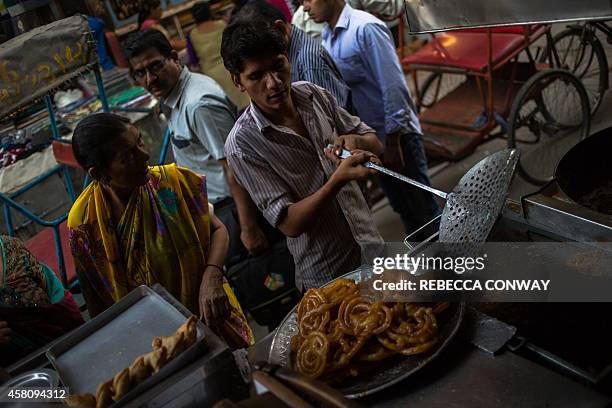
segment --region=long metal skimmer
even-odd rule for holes
[[[368,162],[364,165],[434,194],[446,200],[440,222],[439,241],[453,243],[468,243],[479,244],[486,240],[502,208],[519,156],[517,149],[504,149],[486,157],[470,169],[460,180],[453,190],[449,193],[430,187],[384,167]],[[352,154],[344,148],[338,157],[345,159]]]

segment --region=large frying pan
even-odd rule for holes
[[[600,213],[612,216],[612,126],[595,134],[578,143],[560,160],[555,173],[556,180],[563,192],[571,199],[583,206]]]

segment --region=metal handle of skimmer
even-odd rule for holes
[[[417,187],[430,192],[446,200],[448,194],[447,193],[431,187],[409,178],[401,174],[388,169],[368,161],[362,165],[364,166],[378,171],[403,181]],[[342,159],[345,159],[351,156],[351,152],[343,148],[338,156]],[[334,146],[330,144],[327,147],[331,149]]]

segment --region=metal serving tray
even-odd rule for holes
[[[46,355],[59,374],[63,384],[74,394],[90,393],[95,395],[98,385],[108,380],[132,363],[136,357],[152,351],[152,341],[154,337],[171,335],[192,314],[159,285],[155,285],[155,290],[145,286],[138,287],[114,305],[92,320],[83,325],[47,351]],[[151,387],[203,353],[205,346],[204,338],[205,326],[198,320],[196,343],[173,360],[157,373],[136,387],[112,407],[119,407]]]
[[[438,321],[440,335],[443,340],[432,351],[412,356],[394,356],[385,361],[381,362],[377,369],[341,383],[333,387],[349,398],[360,398],[375,393],[401,381],[418,371],[437,357],[448,345],[459,329],[465,313],[465,303],[452,303],[448,310],[444,312],[446,318]],[[279,326],[273,339],[267,362],[291,368],[293,365],[290,346],[291,338],[298,333],[296,305]],[[341,278],[350,279],[359,282],[372,278],[372,269],[366,266],[341,276],[324,286],[326,286]]]
[[[0,395],[5,397],[7,391],[11,388],[54,388],[59,386],[59,377],[57,371],[42,368],[42,369],[33,370],[19,375],[2,384]]]

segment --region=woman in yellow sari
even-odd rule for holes
[[[113,304],[139,285],[161,284],[184,305],[200,317],[233,347],[244,347],[253,343],[253,336],[238,302],[223,275],[222,267],[228,245],[228,235],[224,226],[212,212],[207,201],[205,177],[175,165],[148,167],[149,155],[138,130],[123,117],[108,113],[93,114],[79,122],[73,136],[73,151],[78,162],[94,180],[81,194],[71,209],[68,220],[71,248],[78,277],[91,315],[95,316]]]

